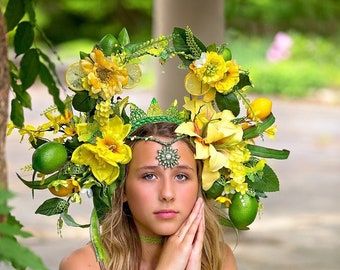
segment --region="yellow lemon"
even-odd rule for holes
[[[79,186],[74,186],[71,179],[68,179],[67,182],[67,186],[61,185],[55,186],[57,187],[51,186],[53,187],[48,188],[51,193],[56,196],[63,197],[71,195],[73,192],[77,192],[79,188],[77,187]]]
[[[185,76],[184,83],[185,89],[191,94],[195,96],[200,96],[205,94],[209,91],[210,87],[208,84],[205,84],[200,81],[192,71]]]
[[[261,120],[263,120],[267,118],[270,114],[272,110],[272,101],[269,99],[264,97],[260,97],[255,99],[251,102],[250,106],[247,110],[248,117],[255,120],[257,118],[259,118]]]
[[[127,63],[125,67],[127,69],[128,75],[128,81],[127,85],[124,86],[124,88],[129,89],[134,88],[140,81],[142,74],[142,72],[139,65],[137,64],[135,64]]]
[[[82,84],[82,78],[86,76],[86,75],[82,69],[79,62],[78,62],[71,64],[67,69],[65,75],[65,80],[68,87],[72,90],[76,91],[80,91],[84,90],[84,88]]]

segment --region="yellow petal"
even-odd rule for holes
[[[216,150],[213,145],[210,145],[209,149],[210,155],[209,166],[211,171],[217,171],[223,167],[228,167],[229,163],[228,157],[223,153],[216,151]]]
[[[209,167],[209,161],[205,159],[202,174],[202,186],[203,190],[209,190],[215,181],[220,177],[220,173],[218,171],[216,172],[212,172]]]

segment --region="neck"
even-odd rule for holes
[[[143,237],[141,237],[142,255],[142,260],[140,270],[149,270],[156,269],[162,249],[163,245],[163,238]]]

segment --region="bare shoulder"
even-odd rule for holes
[[[237,270],[237,267],[235,258],[233,252],[229,246],[228,244],[222,243],[225,256],[224,255],[225,260],[224,258],[223,270]]]
[[[99,264],[98,263],[96,259],[95,253],[93,249],[92,245],[89,244],[85,246],[74,251],[62,259],[59,266],[59,270],[73,270],[80,269],[87,270],[85,269],[92,270],[100,270]]]

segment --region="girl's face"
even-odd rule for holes
[[[157,155],[157,150],[161,149],[162,145],[152,141],[138,141],[133,148],[133,156],[129,166],[128,174],[126,179],[124,201],[127,201],[140,235],[152,237],[161,236],[167,236],[175,233],[180,226],[189,215],[197,199],[199,186],[198,181],[196,164],[193,153],[184,141],[178,141],[172,144],[173,149],[178,149],[179,160],[179,164],[172,168],[165,168],[158,164]],[[171,141],[167,138],[157,138],[163,141]]]

